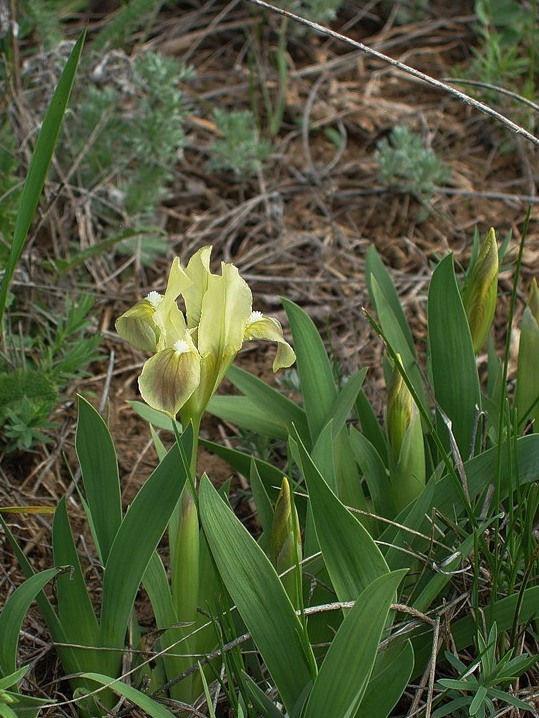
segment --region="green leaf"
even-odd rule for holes
[[[420,551],[428,551],[431,539],[423,538],[420,534],[430,535],[432,525],[429,517],[434,506],[440,514],[457,518],[465,513],[466,507],[462,492],[458,490],[451,476],[446,474],[440,478],[433,476],[423,492],[412,506],[403,510],[396,518],[397,523],[416,532],[390,525],[379,538],[381,542],[389,547],[385,555],[389,566],[394,569],[408,564],[408,559],[401,549]],[[512,447],[492,447],[465,463],[464,467],[471,503],[474,504],[490,485],[496,482],[499,474],[500,501],[504,500],[517,484],[521,489],[527,484],[537,480],[537,468],[539,461],[539,433],[518,438],[515,452]]]
[[[291,710],[307,684],[311,681],[314,662],[311,649],[299,620],[278,576],[268,558],[212,486],[208,478],[204,476],[201,482],[199,496],[199,508],[202,525],[212,554],[223,581],[262,657],[287,709]]]
[[[384,652],[379,655],[370,680],[355,718],[366,716],[370,718],[387,718],[406,690],[414,665],[414,653],[410,640],[402,643],[392,643]]]
[[[407,320],[403,310],[391,276],[382,261],[374,245],[372,245],[367,249],[366,264],[366,280],[371,302],[376,308],[381,321],[381,316],[378,305],[382,296],[387,312],[392,314],[400,329],[400,334],[404,339],[411,353],[415,354],[413,337]],[[378,289],[376,295],[373,289],[373,277],[376,282]]]
[[[266,383],[235,365],[231,365],[226,376],[232,383],[239,390],[255,405],[263,409],[270,419],[282,425],[289,431],[294,424],[301,437],[308,441],[309,433],[306,412],[296,404]]]
[[[293,338],[293,342],[296,354],[297,368],[300,380],[305,410],[310,431],[311,442],[314,442],[327,422],[331,417],[331,411],[337,395],[337,391],[329,359],[322,340],[316,327],[310,318],[300,307],[289,300],[283,299],[283,304],[287,314]]]
[[[172,626],[176,621],[176,617],[172,600],[171,592],[166,570],[158,553],[154,551],[144,574],[143,583],[149,598],[158,628],[163,629]]]
[[[25,580],[8,598],[0,614],[0,675],[5,676],[15,672],[17,668],[18,642],[22,624],[31,604],[46,584],[66,568],[52,568],[36,574]]]
[[[70,659],[66,653],[71,649],[65,649],[63,644],[69,644],[68,638],[50,602],[44,592],[40,591],[35,598],[40,611],[54,640],[57,644],[56,648],[60,656],[62,662]],[[29,579],[35,577],[37,574],[28,560],[24,552],[18,544],[9,527],[0,513],[0,523],[24,575]]]
[[[207,440],[201,439],[199,441],[200,445],[227,461],[234,469],[246,477],[251,475],[251,463],[254,462],[259,476],[268,495],[272,496],[276,499],[282,480],[285,475],[281,470],[269,463],[254,457],[250,454],[235,450]]]
[[[270,699],[253,680],[250,676],[244,673],[242,677],[250,698],[258,712],[265,718],[282,718],[282,713]]]
[[[366,437],[376,450],[385,465],[388,465],[388,453],[386,436],[371,405],[363,390],[359,394],[356,403],[356,412],[361,425],[361,433]]]
[[[257,465],[253,459],[251,464],[250,481],[252,493],[261,527],[264,533],[268,537],[270,536],[273,523],[274,510],[270,499],[260,475]]]
[[[64,656],[64,670],[69,673],[74,673],[81,669],[88,670],[99,666],[101,659],[101,653],[85,649],[99,644],[99,627],[88,592],[70,527],[66,506],[65,496],[60,502],[56,511],[53,524],[53,546],[54,560],[57,565],[69,565],[73,568],[68,574],[60,575],[56,581],[57,610],[59,619],[66,634],[69,638],[69,643],[84,646],[82,650],[71,647],[65,647],[65,654],[74,658],[66,665]]]
[[[429,353],[435,397],[437,402],[452,422],[452,430],[462,458],[466,460],[470,453],[472,436],[477,412],[481,405],[481,394],[475,356],[468,322],[456,280],[453,263],[453,256],[449,255],[442,260],[435,269],[430,284],[428,298],[428,315]],[[445,446],[449,448],[448,434],[443,421],[438,421],[438,430],[441,437],[445,437]]]
[[[392,517],[393,510],[391,501],[390,486],[388,471],[376,449],[368,439],[361,433],[352,427],[350,431],[350,439],[353,452],[356,459],[364,475],[374,507],[375,512],[386,518]]]
[[[327,421],[331,420],[333,425],[333,436],[336,437],[345,426],[347,421],[354,406],[364,381],[367,371],[366,367],[358,371],[347,380],[334,402],[327,417]]]
[[[15,225],[13,239],[5,268],[5,272],[0,287],[0,323],[3,315],[8,289],[14,272],[21,256],[26,238],[38,204],[71,91],[73,85],[85,38],[86,33],[83,32],[74,47],[67,61],[44,118],[36,143],[21,197]]]
[[[108,428],[100,415],[87,400],[78,396],[78,419],[76,435],[76,449],[82,473],[90,519],[102,561],[106,564],[111,547],[122,520],[121,494],[116,453]]]
[[[511,630],[518,610],[518,623],[523,624],[537,617],[537,606],[539,606],[539,586],[534,586],[524,590],[521,594],[516,593],[494,602],[489,607],[487,628],[496,622],[499,632]],[[452,623],[451,633],[455,648],[459,651],[473,644],[477,635],[477,628],[475,616],[468,615]],[[430,634],[419,636],[412,641],[416,658],[412,679],[419,677],[424,670],[430,659],[432,651],[432,635]]]
[[[376,658],[381,637],[388,618],[389,610],[398,586],[406,571],[383,574],[367,586],[356,601],[352,609],[347,613],[328,650],[309,696],[303,718],[354,718],[368,684]]]
[[[376,278],[371,276],[371,289],[380,326],[386,341],[396,354],[400,356],[404,370],[413,386],[421,404],[426,407],[425,392],[414,349],[409,344],[398,318],[394,313],[392,308],[377,282]]]
[[[2,677],[2,671],[0,666],[0,690],[4,691],[17,685],[24,677],[30,668],[30,665],[26,665],[11,673]]]
[[[148,423],[160,429],[174,432],[174,423],[181,434],[182,428],[180,422],[174,422],[169,415],[164,414],[164,413],[149,406],[145,403],[140,401],[129,401],[128,403],[131,408]]]
[[[298,441],[298,445],[303,473],[307,484],[317,536],[328,572],[337,595],[340,601],[355,600],[361,592],[380,576],[388,573],[389,569],[381,553],[368,531],[342,503],[329,487],[309,456],[304,446]]]
[[[153,718],[174,718],[174,714],[144,693],[129,685],[124,683],[119,679],[112,679],[108,676],[92,672],[82,674],[81,678],[97,682],[115,693],[126,698],[144,711],[145,713]]]
[[[267,414],[264,408],[254,403],[247,396],[228,396],[213,396],[207,407],[207,411],[222,420],[227,421],[242,429],[273,438],[285,441],[288,434],[286,427]]]
[[[178,501],[187,476],[188,467],[184,463],[179,447],[175,444],[138,492],[122,522],[113,543],[105,569],[103,588],[101,623],[102,645],[121,648],[124,644],[127,627],[139,586]],[[187,429],[180,439],[185,456],[190,456],[192,441],[192,429]],[[114,676],[119,667],[120,656],[112,656],[111,663],[114,669],[106,671]]]

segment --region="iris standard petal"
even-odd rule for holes
[[[212,246],[205,246],[199,250],[192,256],[187,265],[185,272],[191,281],[191,285],[186,288],[182,293],[185,303],[187,324],[190,329],[199,325],[201,315],[203,298],[207,290],[210,274],[210,261]]]
[[[209,275],[207,289],[203,297],[197,344],[201,356],[205,357],[211,354],[215,356],[217,366],[235,356],[242,346],[244,338],[244,329],[252,310],[252,294],[246,282],[241,277],[236,267],[232,264],[222,263],[222,275]]]

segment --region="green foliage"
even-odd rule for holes
[[[427,304],[429,321],[427,371],[420,371],[412,336],[390,277],[372,248],[366,265],[369,289],[380,323],[373,321],[421,414],[424,429],[413,440],[424,445],[429,481],[416,499],[407,498],[397,516],[391,494],[398,498],[399,486],[391,466],[385,427],[379,427],[361,387],[362,376],[351,377],[340,389],[336,386],[329,359],[314,325],[298,307],[284,300],[297,357],[300,403],[286,411],[287,398],[233,367],[228,376],[243,396],[214,397],[209,410],[246,428],[254,426],[268,437],[279,437],[288,432],[288,472],[296,478],[296,501],[304,535],[304,605],[351,600],[385,571],[408,567],[410,573],[402,587],[398,599],[424,612],[448,600],[454,589],[453,574],[470,551],[475,548],[474,581],[480,581],[481,564],[488,565],[495,578],[486,597],[489,631],[495,619],[499,631],[509,631],[513,647],[517,624],[526,620],[505,607],[506,595],[531,609],[534,599],[530,581],[537,576],[538,558],[534,540],[530,541],[530,516],[536,514],[538,503],[534,465],[539,455],[539,435],[517,436],[512,416],[506,415],[507,395],[489,393],[495,382],[484,382],[478,372],[471,335],[452,256],[445,257],[436,267],[430,285]],[[275,486],[279,484],[272,467],[260,462],[252,475],[253,495],[266,527],[272,523],[268,515],[268,500],[275,501]],[[375,669],[364,697],[371,715],[387,716],[406,685],[397,681],[389,706],[373,690],[383,672],[380,663],[378,674]],[[429,640],[413,633],[414,675],[420,675],[429,659]],[[478,629],[470,615],[454,633],[458,649],[472,646]],[[245,474],[248,457],[236,451],[224,451],[212,444],[211,448]],[[492,429],[482,435],[478,410],[488,405]],[[495,488],[497,498],[486,518],[481,519],[486,493]],[[402,653],[401,677],[413,673],[408,651]],[[500,526],[495,511],[503,505],[511,513],[509,522]],[[352,407],[363,433],[345,425]],[[309,636],[322,629],[314,615],[309,618]],[[365,518],[361,510],[355,519],[349,507],[365,507],[374,517]],[[433,519],[440,542],[436,548],[430,541]],[[395,525],[377,524],[376,516],[397,520]],[[312,588],[313,579],[327,588]],[[492,525],[492,538],[487,538],[486,529]],[[434,571],[432,561],[445,569]],[[378,537],[378,549],[369,533]],[[288,425],[294,412],[293,427]],[[316,558],[321,550],[323,562]]]
[[[232,171],[239,177],[243,175],[255,174],[260,171],[271,153],[272,147],[269,141],[260,139],[259,133],[253,114],[248,111],[235,111],[231,112],[220,109],[215,109],[213,115],[220,138],[214,141],[211,147],[211,157],[208,164],[210,170],[223,171]]]
[[[0,286],[0,325],[4,313],[9,287],[14,273],[21,256],[26,238],[37,207],[51,160],[73,85],[85,37],[84,33],[73,48],[47,109],[38,137],[22,192],[13,231],[13,236],[8,257]]]
[[[71,164],[79,155],[83,158],[79,174],[82,185],[88,190],[101,184],[106,179],[117,178],[104,195],[102,189],[93,195],[101,210],[110,213],[111,207],[121,214],[125,212],[132,218],[139,216],[151,217],[157,204],[166,195],[166,186],[172,175],[174,161],[184,144],[185,103],[177,82],[190,76],[190,71],[174,59],[150,52],[141,55],[132,60],[119,51],[111,51],[103,59],[93,55],[91,67],[87,66],[75,100],[74,121],[62,141],[66,160]],[[127,121],[129,125],[129,132],[125,131]]]
[[[523,94],[531,99],[535,98],[537,87],[537,68],[539,60],[537,37],[537,3],[523,4],[514,0],[475,0],[475,11],[478,21],[476,26],[480,41],[479,47],[473,49],[474,58],[468,72],[470,76],[485,83],[514,90],[516,84]],[[488,88],[484,90],[486,100],[497,103],[504,102],[503,97]]]
[[[94,43],[95,49],[99,51],[106,47],[116,47],[124,45],[135,30],[149,21],[152,15],[156,14],[163,3],[163,0],[128,0],[123,7],[105,26],[98,35]]]
[[[42,308],[43,318],[36,314],[35,321],[28,325],[25,336],[10,333],[9,325],[6,331],[6,346],[4,356],[0,358],[0,425],[3,429],[0,441],[9,451],[33,449],[36,444],[50,441],[46,433],[57,426],[57,422],[51,421],[51,414],[70,383],[83,377],[89,364],[97,359],[100,337],[95,334],[88,336],[92,323],[90,315],[95,301],[88,295],[75,300],[66,298],[63,309],[55,320],[47,316],[48,308]]]
[[[533,707],[503,690],[516,680],[537,663],[539,656],[520,655],[513,658],[514,651],[512,647],[498,659],[497,655],[498,635],[497,626],[494,622],[486,640],[479,631],[477,638],[478,646],[478,657],[471,665],[467,665],[452,653],[446,652],[445,658],[457,673],[458,679],[440,679],[438,683],[444,690],[445,696],[451,700],[433,712],[433,718],[440,718],[447,715],[467,715],[481,718],[498,714],[499,707],[495,707],[494,702],[502,702],[521,710],[533,712]]]
[[[70,574],[58,576],[56,586],[56,603],[54,607],[43,593],[38,594],[38,603],[54,640],[61,644],[59,656],[67,675],[71,675],[72,688],[80,699],[79,708],[83,716],[101,715],[101,708],[83,696],[95,687],[93,681],[108,683],[120,676],[122,669],[122,655],[138,589],[180,496],[186,477],[186,470],[183,457],[189,456],[192,434],[186,430],[181,440],[181,451],[173,447],[149,478],[132,501],[128,512],[123,514],[117,462],[113,443],[105,423],[89,403],[80,398],[76,445],[81,467],[85,497],[84,505],[97,553],[104,565],[99,620],[94,609],[71,529],[65,500],[61,501],[54,518],[52,540],[55,564],[72,566]],[[138,694],[134,687],[115,688],[99,693],[100,703],[111,708],[116,702],[114,690],[149,710],[151,715],[171,716],[149,698]],[[5,532],[24,572],[30,581],[36,581],[36,575],[4,521],[0,518]],[[141,533],[141,525],[147,526]]]
[[[59,315],[46,307],[42,308],[44,319],[40,318],[37,304],[33,306],[34,311],[22,332],[20,321],[15,329],[7,317],[2,324],[4,351],[0,359],[0,422],[3,432],[0,443],[9,450],[29,450],[37,443],[48,441],[44,430],[52,428],[49,417],[69,379],[81,376],[86,365],[95,358],[99,338],[85,338],[89,325],[88,316],[94,301],[89,297],[83,297],[78,302],[66,299],[64,313]],[[4,186],[8,193],[3,209],[10,244],[0,289],[0,322],[9,297],[11,313],[27,310],[23,299],[22,306],[8,291],[22,253],[27,236],[40,196],[72,87],[84,40],[84,35],[74,47],[53,96],[38,137],[15,217],[8,190],[15,185],[10,173],[15,170],[9,144],[9,132],[4,124],[8,143],[1,157],[8,172]]]
[[[428,147],[420,136],[414,133],[409,127],[402,125],[396,125],[392,130],[389,139],[385,138],[378,142],[375,157],[378,163],[378,170],[380,182],[385,186],[404,192],[409,192],[419,197],[427,198],[434,192],[436,185],[444,186],[449,177],[449,171],[432,148]]]
[[[328,24],[334,20],[342,4],[342,0],[280,0],[277,5],[298,15],[319,24]]]

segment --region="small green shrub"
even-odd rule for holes
[[[271,153],[272,147],[269,141],[260,139],[259,133],[253,114],[248,111],[239,111],[231,112],[217,108],[212,115],[221,138],[215,141],[211,147],[211,157],[208,163],[210,169],[217,171],[232,171],[238,176],[255,173],[262,169],[264,163]]]
[[[191,73],[174,59],[149,52],[130,60],[123,52],[111,51],[103,58],[93,57],[91,63],[85,67],[86,80],[78,85],[79,91],[75,98],[74,118],[62,140],[63,154],[66,158],[64,170],[68,171],[78,157],[83,156],[78,175],[82,186],[91,192],[96,211],[111,213],[126,213],[132,220],[138,216],[148,219],[153,215],[157,204],[166,194],[166,187],[171,178],[175,162],[185,143],[184,124],[186,111],[183,95],[177,84]]]
[[[34,320],[27,328],[25,336],[14,333],[7,323],[5,351],[0,360],[0,421],[1,433],[0,444],[8,451],[33,449],[36,444],[48,442],[46,431],[58,425],[50,417],[70,382],[85,377],[87,365],[98,358],[99,335],[89,335],[91,325],[90,312],[94,304],[93,298],[85,295],[76,300],[67,299],[63,308],[55,320],[39,318],[39,309]],[[50,311],[43,307],[42,312],[45,316]]]
[[[444,185],[449,177],[449,170],[431,147],[427,146],[422,138],[408,127],[403,125],[396,125],[393,129],[389,138],[384,138],[378,142],[375,156],[378,163],[378,170],[380,182],[387,187],[393,188],[405,192],[409,192],[419,197],[427,197],[432,194],[435,189],[436,185]]]

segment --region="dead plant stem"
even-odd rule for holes
[[[539,148],[539,138],[489,106],[476,100],[455,88],[391,57],[371,48],[364,44],[354,40],[331,29],[281,8],[272,5],[264,0],[247,0],[249,3],[289,18],[321,34],[334,38],[382,61],[395,67],[399,70],[412,76],[442,91],[455,97],[460,101],[493,118],[516,134],[522,136]]]

